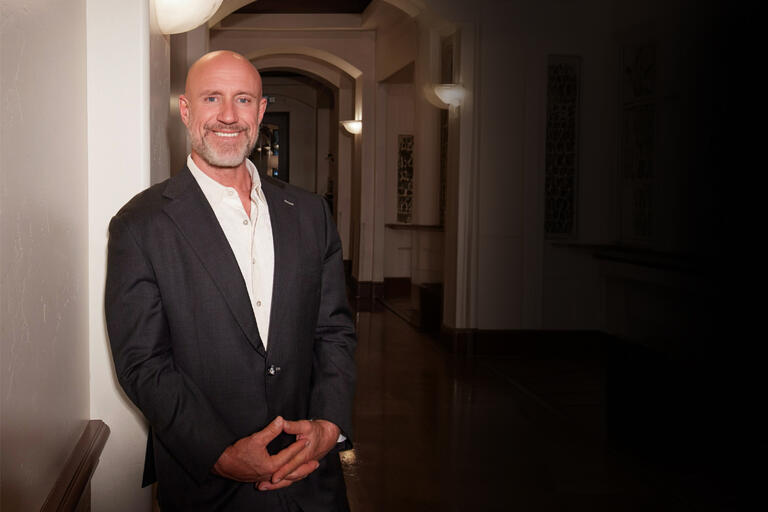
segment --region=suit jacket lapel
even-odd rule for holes
[[[171,200],[164,209],[167,215],[171,218],[193,249],[220,291],[238,323],[251,344],[261,355],[265,355],[250,301],[237,261],[210,205],[189,170],[185,169],[170,180],[163,195]]]
[[[282,316],[290,306],[290,298],[286,294],[286,281],[290,279],[290,269],[297,269],[299,251],[297,234],[299,233],[298,216],[295,206],[295,200],[285,189],[284,182],[261,175],[262,187],[269,208],[274,248],[274,267],[273,286],[269,333],[269,350],[279,349],[279,328],[285,320]]]

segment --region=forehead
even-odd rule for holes
[[[261,83],[258,73],[249,62],[242,59],[222,58],[224,59],[212,59],[191,70],[188,79],[187,88],[191,94],[215,91],[226,92],[249,93],[255,96],[261,95]]]

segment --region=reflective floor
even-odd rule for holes
[[[606,370],[589,357],[540,358],[520,356],[462,358],[454,356],[434,339],[418,331],[390,312],[358,313],[358,382],[355,411],[355,449],[342,455],[352,512],[387,511],[497,511],[635,511],[738,510],[735,498],[717,484],[710,473],[691,469],[699,463],[679,466],[655,463],[635,453],[617,449],[606,434]]]

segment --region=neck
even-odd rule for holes
[[[232,187],[241,192],[249,193],[252,181],[245,160],[238,166],[230,168],[219,167],[211,165],[202,158],[196,152],[192,151],[192,159],[200,170],[223,186]]]

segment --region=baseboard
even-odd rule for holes
[[[411,277],[384,277],[384,297],[391,299],[401,297],[409,297],[411,294]]]

